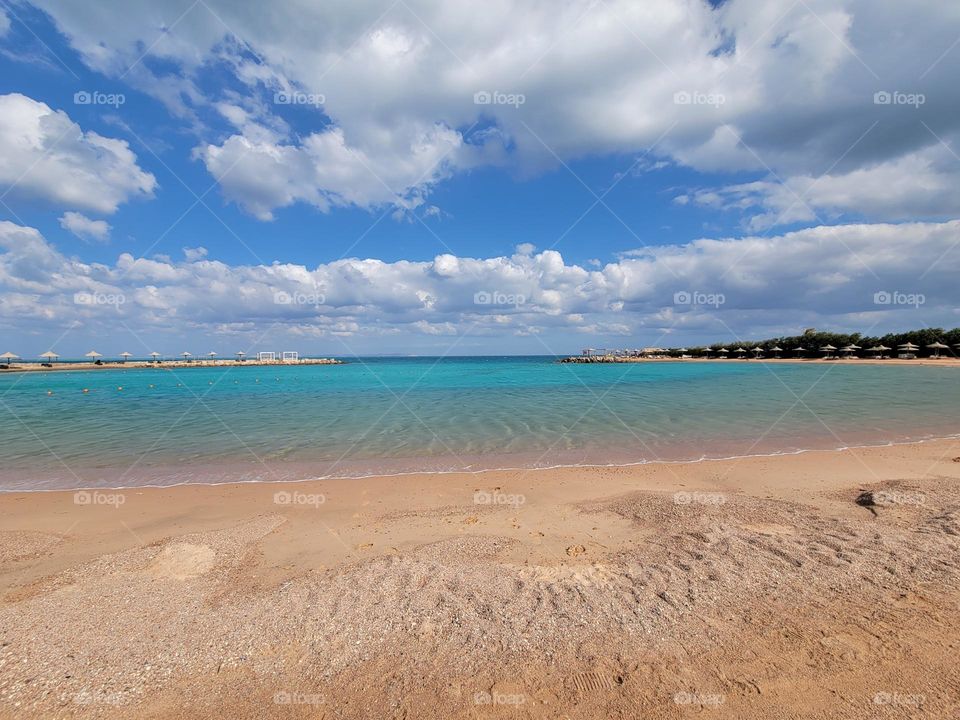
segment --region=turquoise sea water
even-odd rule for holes
[[[960,368],[747,362],[739,361],[602,365],[560,364],[548,357],[376,358],[353,360],[344,365],[76,371],[0,375],[0,490],[293,479],[390,473],[581,464],[612,464],[736,456],[922,439],[960,434]]]

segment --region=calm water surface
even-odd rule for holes
[[[742,362],[561,365],[546,357],[360,359],[338,366],[197,368],[176,370],[142,369],[0,375],[0,414],[6,420],[0,438],[0,490],[295,479],[382,473],[698,459],[912,440],[960,434],[960,368]]]

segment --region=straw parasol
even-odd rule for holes
[[[89,358],[95,362],[104,356],[96,351],[91,351],[87,353],[86,352],[85,357]]]
[[[773,348],[770,348],[770,351],[774,353],[776,358],[780,358],[780,353],[784,352],[782,348],[778,346],[774,346]]]
[[[247,355],[244,351],[238,351],[236,354],[238,362],[242,362],[244,357]]]
[[[55,353],[51,351],[48,351],[38,356],[42,359],[46,361],[50,361],[58,359],[59,356]]]
[[[189,362],[189,358],[192,357],[192,354],[188,352],[184,352],[181,354],[184,359],[184,361]]]
[[[807,352],[807,349],[801,346],[796,347],[794,351],[798,356],[802,356],[804,354],[803,353]]]
[[[757,346],[750,351],[753,353],[758,357],[763,353],[763,349],[761,347]]]
[[[126,362],[131,356],[132,358],[132,354],[128,352],[122,352],[120,355],[121,359],[122,357],[122,362]]]
[[[936,342],[931,344],[926,345],[926,348],[934,351],[931,357],[937,358],[941,357],[940,356],[939,350],[950,350],[949,346],[939,342]]]
[[[0,355],[0,359],[6,360],[6,364],[9,366],[12,359],[18,359],[20,357],[10,352],[6,352]]]
[[[154,362],[158,362],[161,355],[161,354],[155,351],[150,353],[150,357],[153,358]]]
[[[828,355],[833,352],[834,352],[838,349],[830,344],[820,347],[820,351],[827,354]]]
[[[208,353],[208,357],[211,362],[214,361],[217,356],[216,352],[212,351]]]

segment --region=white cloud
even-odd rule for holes
[[[111,227],[105,220],[93,220],[78,212],[68,211],[59,220],[60,226],[83,240],[94,240],[105,242],[109,240]]]
[[[744,335],[792,331],[808,326],[857,328],[958,324],[958,291],[955,279],[960,268],[960,220],[937,224],[855,225],[813,228],[780,236],[696,241],[690,244],[646,249],[594,270],[567,263],[554,251],[482,259],[442,255],[425,262],[342,259],[312,268],[293,264],[231,266],[208,257],[202,249],[187,249],[183,260],[136,258],[123,252],[114,264],[86,263],[64,256],[34,229],[0,221],[0,288],[6,301],[0,305],[0,326],[21,327],[28,321],[35,332],[57,334],[76,321],[86,334],[110,333],[123,325],[144,336],[154,333],[241,335],[257,338],[272,327],[298,338],[338,338],[349,347],[388,335],[402,335],[407,346],[416,347],[417,337],[449,340],[466,331],[477,338],[541,337],[548,347],[588,335],[652,340],[668,332],[683,342],[730,337],[728,327],[741,328]],[[874,302],[878,292],[923,295],[923,307]],[[723,304],[685,303],[681,294],[723,296]],[[123,298],[123,303],[75,302],[80,297]]]
[[[120,204],[134,197],[151,196],[156,186],[155,177],[138,166],[136,157],[125,141],[104,137],[92,131],[85,132],[62,111],[55,111],[47,105],[20,94],[0,95],[0,184],[11,186],[10,193],[34,197],[63,206],[81,208],[103,213],[114,213]]]
[[[273,2],[270,23],[263,22],[259,4],[247,1],[171,2],[159,7],[149,0],[103,1],[94,8],[61,0],[35,0],[47,9],[89,66],[108,75],[121,75],[162,99],[175,114],[193,117],[205,103],[230,122],[235,134],[203,141],[198,153],[229,198],[264,220],[286,205],[303,201],[324,209],[332,205],[418,205],[433,185],[453,173],[486,164],[507,165],[527,174],[582,156],[636,152],[656,145],[652,154],[704,171],[771,171],[785,178],[850,177],[857,171],[892,163],[938,145],[955,143],[960,127],[955,79],[960,71],[960,53],[948,52],[960,26],[960,5],[932,0],[903,3],[897,0],[729,0],[715,9],[703,0],[619,0],[590,4],[570,0],[546,3],[500,0],[478,4],[417,0],[396,4]],[[320,130],[297,135],[278,120],[292,108],[270,103],[275,91],[303,91],[324,101],[298,110],[313,112]],[[246,106],[227,96],[203,97],[201,81],[213,64],[231,71],[252,93]],[[939,182],[919,199],[915,192],[900,201],[905,216],[952,203]],[[875,91],[921,92],[927,100],[921,108],[873,104]],[[851,194],[835,211],[869,215],[886,204],[866,191]],[[181,72],[151,75],[148,63],[136,63],[144,49]],[[522,94],[525,102],[473,103],[479,91]],[[644,168],[663,166],[652,158]]]
[[[10,20],[4,9],[0,8],[0,37],[5,36],[9,30],[11,25]]]

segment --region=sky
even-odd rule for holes
[[[960,4],[935,0],[490,0],[479,4],[425,0],[277,0],[267,3],[238,0],[0,0],[0,348],[30,359],[50,349],[68,358],[95,349],[109,356],[274,350],[313,355],[568,354],[589,347],[677,346],[791,335],[809,328],[870,333],[960,324]]]

